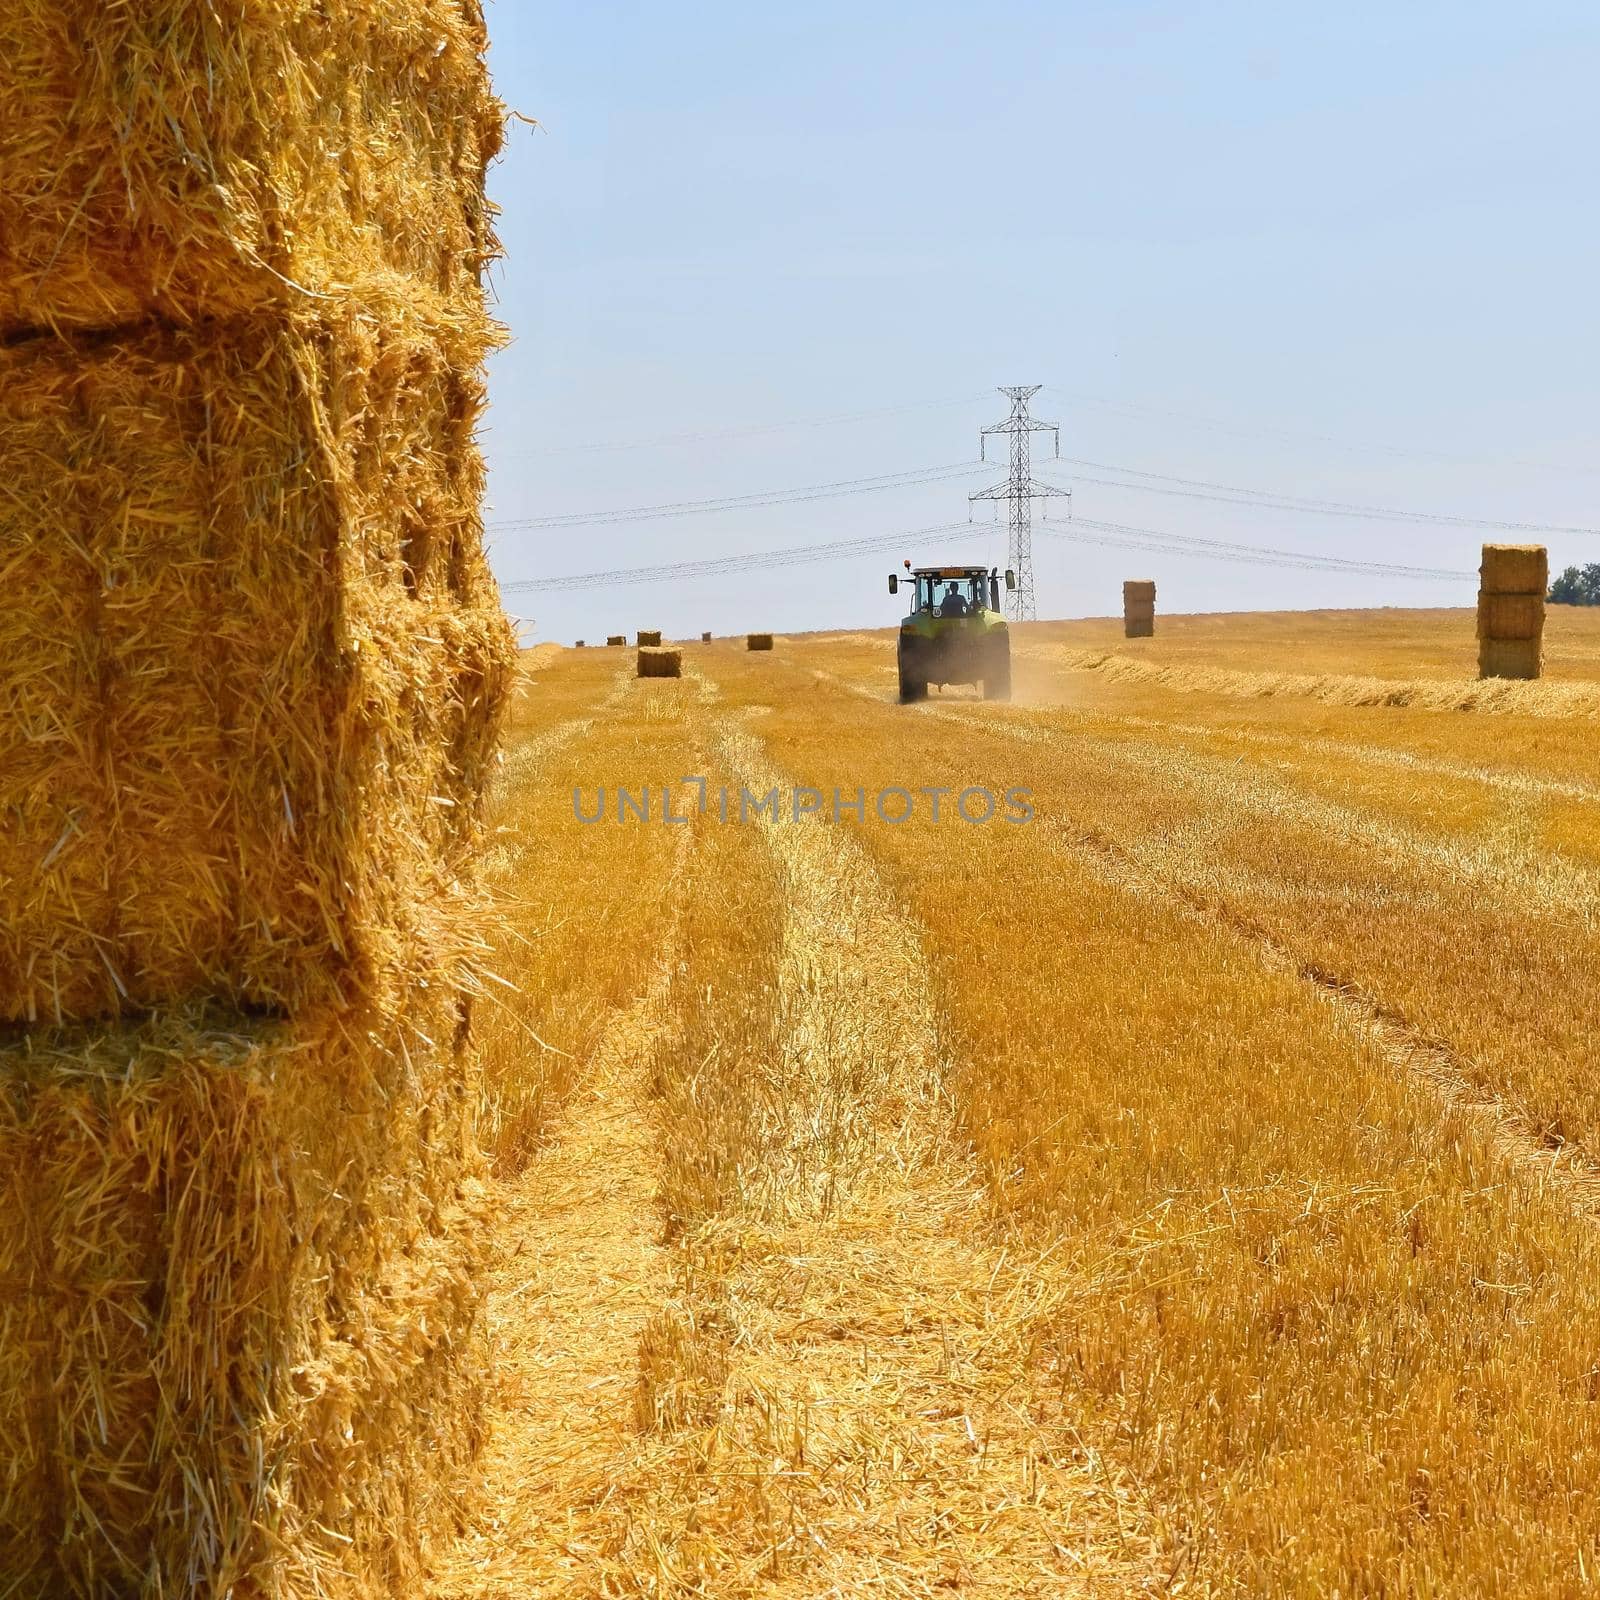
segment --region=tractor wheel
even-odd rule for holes
[[[985,700],[1006,701],[1011,700],[1011,680],[1009,650],[994,662],[990,671],[983,680],[983,692]]]
[[[928,686],[926,680],[918,677],[908,669],[906,661],[902,658],[898,663],[899,699],[901,703],[910,703],[923,700],[927,697]]]

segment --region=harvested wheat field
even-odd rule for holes
[[[797,636],[780,658],[752,661],[738,644],[700,654],[677,681],[640,681],[616,658],[560,651],[525,673],[493,812],[506,999],[487,1026],[491,1391],[482,1491],[469,1531],[437,1578],[441,1595],[1571,1595],[1587,1590],[1600,1557],[1600,1380],[1592,1331],[1600,1310],[1600,1114],[1591,1019],[1600,1012],[1600,762],[1589,695],[1600,696],[1598,619],[1553,609],[1544,683],[1479,687],[1470,613],[1170,617],[1156,639],[1122,643],[1120,621],[1019,628],[1015,704],[987,705],[968,691],[897,705],[892,635]]]

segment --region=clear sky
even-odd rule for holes
[[[494,363],[487,429],[494,564],[505,582],[915,530],[964,518],[967,494],[1000,474],[734,512],[529,532],[494,523],[761,492],[975,462],[979,428],[1005,414],[997,384],[1043,383],[1036,414],[1060,423],[1062,455],[1153,473],[1329,500],[1600,528],[1600,6],[1589,0],[1104,3],[645,3],[490,0],[498,92],[540,128],[516,124],[492,180],[507,254],[494,285],[513,343]],[[656,586],[506,594],[533,637],[565,640],[658,625],[672,634],[888,625],[899,613],[882,580],[900,558],[1005,560],[1004,532],[983,523],[889,551]],[[1056,512],[1036,547],[1040,616],[1102,615],[1117,609],[1123,576],[1156,576],[1167,610],[1470,602],[1472,582],[1378,579],[1129,551],[1073,541]],[[1286,549],[1471,571],[1483,531],[1314,515],[1076,482],[1074,517]],[[1600,535],[1550,535],[1553,564],[1600,559]],[[1092,470],[1061,466],[1050,476],[1069,486]]]

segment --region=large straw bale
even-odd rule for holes
[[[1549,586],[1547,548],[1542,545],[1485,544],[1482,548],[1482,561],[1480,569],[1480,593],[1545,595]]]
[[[1542,674],[1542,638],[1507,640],[1480,638],[1479,643],[1479,677],[1484,678],[1521,679],[1525,680],[1538,679]]]
[[[681,652],[676,650],[654,649],[640,649],[638,653],[636,675],[641,678],[677,678],[681,676]]]
[[[430,326],[393,302],[368,309],[340,302],[313,315],[72,339],[33,336],[0,350],[0,816],[0,1020],[84,1020],[201,995],[287,1010],[328,997],[365,998],[376,974],[426,960],[428,910],[444,899],[480,833],[480,795],[494,748],[514,648],[481,547],[482,463],[472,435],[483,397],[477,371],[490,338],[482,312]]]
[[[430,1543],[447,1537],[479,1441],[474,1242],[483,1221],[471,1141],[472,1049],[461,1000],[442,984],[415,994],[402,1022],[370,1027],[329,1012],[289,1025],[197,1009],[109,1029],[39,1030],[0,1054],[0,1567],[9,1595],[330,1595],[413,1592]]]
[[[626,635],[611,635],[607,637],[607,646],[611,647],[626,646]]]
[[[661,646],[662,636],[660,630],[641,630],[637,633],[636,642],[638,646],[643,647],[657,648]]]
[[[502,137],[502,109],[492,97],[482,59],[485,37],[477,0],[150,0],[114,5],[101,0],[7,0],[0,19],[0,334],[28,327],[114,327],[158,317],[174,323],[252,313],[377,280],[414,296],[475,299],[483,264],[497,251],[482,176]]]
[[[1130,603],[1143,602],[1153,606],[1156,599],[1156,583],[1152,580],[1126,580],[1123,585],[1123,594],[1125,607]]]
[[[770,651],[774,648],[773,635],[766,633],[752,633],[747,636],[747,651]]]

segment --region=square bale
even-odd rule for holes
[[[512,637],[481,548],[482,463],[474,438],[488,330],[481,316],[432,329],[394,307],[340,306],[308,317],[181,329],[142,327],[107,338],[32,337],[0,347],[0,587],[0,814],[0,1021],[55,1022],[141,1011],[196,995],[286,1011],[333,996],[370,999],[377,975],[427,957],[428,931],[481,835],[481,805],[514,658]]]

